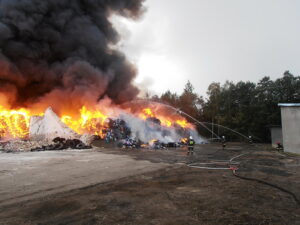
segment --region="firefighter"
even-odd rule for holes
[[[284,149],[283,148],[282,144],[280,142],[276,142],[277,146],[276,148],[280,150]]]
[[[224,150],[226,146],[226,141],[225,136],[222,136],[222,149]]]
[[[250,137],[247,139],[249,139],[249,143],[252,144],[253,144],[252,136],[248,136]]]
[[[191,154],[192,155],[194,151],[194,149],[195,141],[194,141],[192,136],[191,135],[188,141],[188,154]]]

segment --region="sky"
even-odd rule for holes
[[[130,21],[120,18],[114,18],[114,23],[123,38],[118,46],[138,68],[138,75],[135,82],[142,88],[146,88],[153,94],[160,94],[168,90],[174,92],[181,93],[187,81],[190,80],[198,94],[204,96],[210,83],[215,82],[223,83],[227,80],[237,82],[241,80],[257,82],[264,76],[269,76],[273,79],[280,78],[286,69],[295,75],[299,75],[300,69],[300,12],[300,0],[294,0],[162,0],[145,0],[147,10],[143,17],[137,21]]]

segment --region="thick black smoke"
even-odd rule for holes
[[[138,89],[131,83],[136,74],[135,68],[128,62],[123,54],[110,48],[120,40],[118,34],[108,19],[112,14],[116,14],[133,19],[138,18],[143,11],[143,0],[0,0],[0,95],[10,96],[7,100],[11,106],[28,106],[36,102],[47,101],[53,106],[62,105],[70,107],[75,104],[80,104],[86,101],[93,102],[107,96],[117,103],[133,99],[138,93]]]

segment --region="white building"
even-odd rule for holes
[[[284,151],[289,152],[296,153],[300,154],[300,103],[282,103],[278,105],[282,108],[281,109],[282,131]]]

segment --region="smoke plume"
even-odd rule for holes
[[[28,107],[42,102],[53,107],[58,111],[62,108],[72,108],[90,103],[92,104],[107,96],[115,103],[121,103],[133,99],[138,93],[138,89],[131,84],[137,72],[133,65],[128,62],[123,54],[111,47],[118,43],[120,37],[109,20],[112,13],[132,19],[138,18],[144,11],[143,0],[33,0],[0,0],[0,103],[15,107],[19,106]]]

